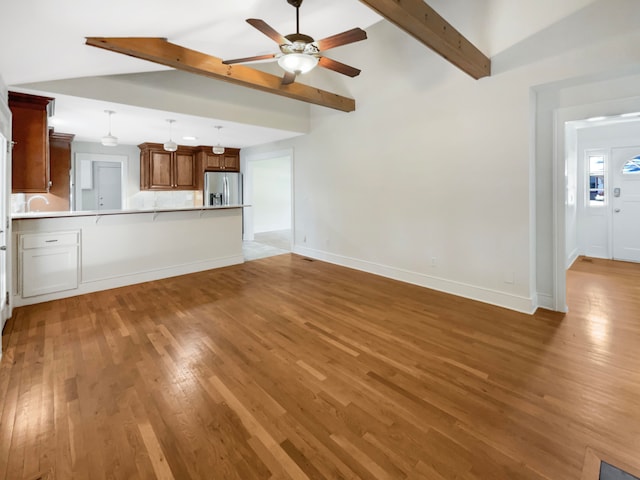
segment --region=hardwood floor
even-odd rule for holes
[[[332,479],[508,479],[555,480],[580,479],[588,448],[637,466],[640,441],[640,265],[579,259],[569,274],[568,289],[571,312],[565,316],[545,311],[529,316],[297,256],[280,255],[231,267],[16,309],[2,336],[4,356],[0,365],[0,478],[11,479]]]

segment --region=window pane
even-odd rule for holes
[[[600,205],[604,204],[605,196],[605,194],[604,190],[590,190],[589,195],[590,201],[590,205]]]
[[[604,156],[589,156],[589,172],[592,174],[596,174],[600,173],[604,174]]]
[[[590,178],[590,189],[603,189],[604,187],[604,176],[602,175],[591,175]]]
[[[626,163],[623,168],[623,175],[629,175],[640,174],[640,156],[637,156]]]
[[[587,156],[588,170],[587,205],[591,207],[601,207],[605,205],[605,162],[606,156],[601,154]]]

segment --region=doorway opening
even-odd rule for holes
[[[127,207],[126,198],[127,198],[126,187],[127,156],[121,155],[113,155],[76,153],[74,169],[75,167],[74,197],[73,201],[75,210],[119,210]]]
[[[249,260],[286,253],[292,250],[293,185],[292,178],[292,152],[289,150],[248,157],[246,162],[245,177],[245,194],[244,203],[251,206],[245,209],[244,225],[244,247],[245,259]]]
[[[567,158],[567,185],[568,199],[566,211],[567,251],[567,268],[580,255],[596,258],[636,262],[640,262],[640,144],[635,144],[640,133],[640,121],[608,123],[593,127],[584,125],[585,122],[570,122],[565,128],[576,128],[574,158]]]
[[[577,119],[583,109],[575,108],[559,113],[557,127],[562,130],[557,132],[557,158],[565,160],[556,163],[556,176],[562,168],[562,182],[556,182],[555,199],[556,216],[555,259],[556,284],[555,288],[556,310],[566,311],[566,273],[578,257],[582,257],[640,263],[640,143],[640,114],[623,114]]]

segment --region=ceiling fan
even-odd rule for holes
[[[261,60],[277,59],[279,64],[285,71],[281,84],[285,85],[293,83],[298,75],[310,71],[317,65],[351,77],[358,76],[362,72],[358,69],[321,55],[321,53],[330,49],[363,40],[367,38],[366,32],[360,28],[356,28],[316,41],[310,36],[300,33],[299,28],[299,8],[304,0],[287,0],[288,3],[296,8],[296,33],[283,36],[261,19],[250,18],[245,21],[279,44],[280,52],[276,53],[228,60],[224,60],[222,64],[232,64],[250,62]]]

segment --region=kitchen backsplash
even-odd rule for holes
[[[202,205],[202,192],[190,190],[188,191],[142,191],[132,196],[130,200],[131,205],[128,208],[135,209],[173,208],[198,206]]]
[[[203,204],[203,192],[191,190],[189,191],[145,191],[139,192],[130,197],[127,209],[181,208],[187,207],[200,206]],[[68,210],[68,205],[64,208],[56,208],[50,195],[44,194],[32,195],[20,194],[11,194],[11,213],[23,213],[27,211],[55,211]]]

